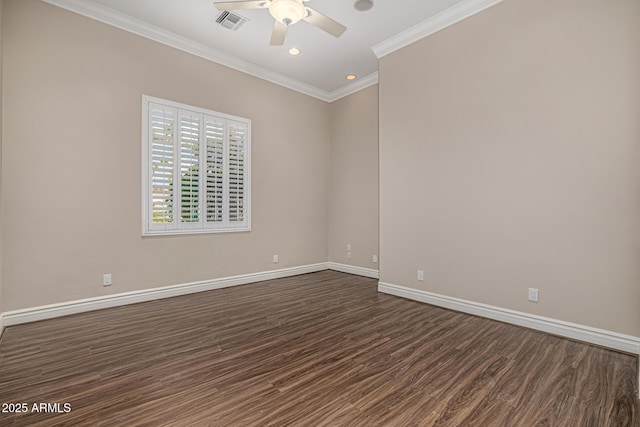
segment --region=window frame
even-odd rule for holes
[[[246,118],[232,115],[190,105],[146,95],[142,95],[142,187],[142,236],[158,236],[245,232],[251,231],[251,120]],[[246,126],[244,169],[244,215],[246,219],[241,226],[230,226],[228,218],[228,208],[229,190],[228,185],[224,187],[223,194],[225,205],[223,224],[210,224],[207,228],[206,210],[200,209],[202,225],[186,224],[181,228],[179,222],[169,229],[153,229],[150,215],[152,210],[152,189],[150,161],[151,156],[150,125],[149,114],[151,104],[158,104],[169,109],[175,109],[177,113],[174,118],[174,150],[180,150],[179,127],[181,112],[187,111],[225,121],[225,133],[223,145],[224,154],[223,163],[226,167],[229,163],[228,142],[229,131],[227,126],[231,121]],[[180,165],[174,162],[174,178],[179,172]],[[228,167],[223,174],[223,182],[228,184]],[[180,214],[179,209],[174,211],[174,221],[179,221]],[[176,192],[174,193],[173,205],[181,203]],[[200,156],[199,171],[203,170],[202,162],[205,155]],[[202,191],[199,195],[201,209],[203,205]],[[206,126],[204,121],[200,124],[203,130]],[[199,144],[204,144],[206,149],[206,139]],[[199,190],[204,187],[200,185]],[[202,135],[206,130],[201,131]]]

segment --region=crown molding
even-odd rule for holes
[[[383,57],[410,44],[437,32],[486,9],[502,2],[504,0],[464,0],[459,3],[422,22],[417,24],[398,34],[372,47],[374,54],[379,58]]]
[[[259,66],[185,37],[179,35],[139,19],[127,15],[104,6],[83,0],[41,0],[47,3],[149,39],[211,61],[236,70],[327,102],[332,102],[331,92],[316,87]]]
[[[343,86],[328,93],[329,95],[329,102],[332,102],[347,96],[378,83],[378,72],[376,71],[359,79],[358,79],[352,83]]]

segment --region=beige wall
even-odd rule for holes
[[[328,169],[330,130],[329,104],[35,0],[10,0],[5,3],[4,119],[4,183],[5,245],[4,284],[5,310],[11,310],[108,294],[328,261]],[[155,96],[252,119],[252,231],[247,233],[141,238],[141,94]],[[107,289],[101,286],[102,273],[113,273],[113,285]],[[272,254],[280,255],[280,264],[272,264]]]
[[[3,248],[4,244],[3,221],[3,187],[2,174],[3,176],[2,167],[2,153],[3,149],[2,144],[2,118],[3,114],[2,105],[2,92],[3,80],[2,76],[3,40],[2,35],[3,27],[2,23],[3,15],[2,11],[3,9],[3,0],[0,0],[0,334],[2,333],[3,325],[2,319],[3,307]]]
[[[379,265],[372,262],[372,255],[378,255],[378,86],[376,85],[331,103],[331,147],[329,185],[329,218],[330,226],[329,261],[377,270]],[[352,259],[347,258],[347,244],[351,245]]]
[[[380,66],[380,213],[381,281],[624,333],[640,337],[640,106],[640,2],[633,0],[579,0],[551,1],[509,0],[381,59]],[[536,304],[527,301],[527,287],[540,288],[540,302]],[[424,269],[425,282],[416,281],[416,269]]]

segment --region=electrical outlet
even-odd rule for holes
[[[534,302],[538,302],[539,298],[539,292],[537,288],[529,288],[528,291],[528,300]]]
[[[347,259],[349,259],[349,261],[352,257],[352,255],[350,251],[348,251],[347,254]]]
[[[273,254],[273,263],[275,264],[279,262],[279,257],[276,253],[274,256]]]
[[[378,256],[376,255],[372,255],[372,261],[373,263],[377,263],[378,261]]]
[[[424,280],[424,271],[422,270],[417,270],[417,280],[422,281]]]
[[[103,286],[111,286],[112,284],[112,274],[104,274],[103,277]]]
[[[351,244],[347,244],[347,251],[351,251]]]

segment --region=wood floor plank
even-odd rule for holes
[[[69,316],[7,328],[0,343],[0,403],[71,403],[71,412],[0,413],[0,426],[339,426],[639,426],[636,357],[510,325],[378,293],[376,280],[330,271],[316,273]]]

